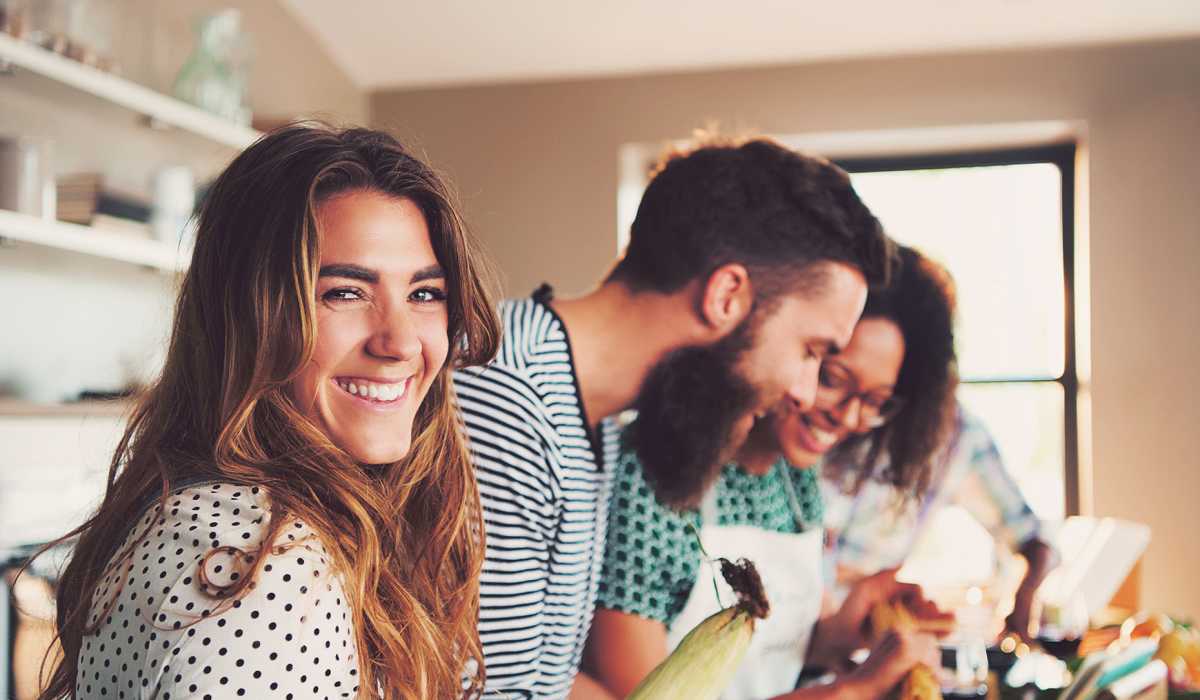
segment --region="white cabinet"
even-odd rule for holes
[[[29,404],[2,397],[13,393],[65,398],[77,389],[115,389],[131,378],[152,376],[160,361],[180,272],[185,269],[191,252],[175,244],[0,210],[0,444],[0,482],[11,495],[11,476],[37,467],[51,480],[73,460],[39,461],[48,435],[60,430],[62,440],[70,443],[82,418],[120,423],[111,410],[78,405]],[[253,129],[227,121],[151,89],[0,33],[0,134],[51,143],[56,172],[100,172],[120,189],[145,191],[152,173],[165,166],[186,165],[202,180],[217,174],[234,155],[262,135]],[[33,416],[39,416],[38,431],[27,431]],[[95,488],[95,482],[84,479],[85,488]]]
[[[0,32],[0,65],[10,73],[0,77],[0,98],[9,118],[0,120],[0,131],[50,140],[58,144],[54,157],[64,163],[95,163],[97,158],[124,164],[116,173],[130,181],[145,180],[146,173],[165,162],[182,161],[208,174],[262,135],[253,129],[224,120],[192,106],[122,78],[79,63],[4,34]],[[177,272],[186,265],[186,252],[158,241],[142,240],[75,225],[41,220],[0,210],[0,239],[44,246]]]

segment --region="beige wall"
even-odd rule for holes
[[[683,75],[391,92],[371,98],[371,121],[420,145],[458,183],[469,218],[505,270],[510,294],[524,293],[544,279],[568,293],[587,289],[607,267],[615,253],[617,150],[622,143],[680,138],[713,117],[725,125],[781,134],[1060,119],[1086,119],[1090,162],[1090,201],[1095,513],[1148,522],[1155,533],[1146,561],[1145,605],[1200,618],[1200,543],[1200,459],[1191,437],[1200,418],[1200,373],[1194,350],[1200,343],[1200,277],[1194,269],[1200,257],[1200,196],[1200,40],[1161,44],[860,61]]]

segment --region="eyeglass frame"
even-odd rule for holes
[[[860,428],[872,430],[882,427],[895,418],[903,409],[905,405],[904,397],[891,393],[884,402],[887,406],[876,407],[867,400],[877,397],[873,392],[861,390],[858,379],[854,372],[838,363],[826,358],[819,369],[816,393],[814,400],[814,407],[820,410],[843,412],[852,400],[858,399],[859,403],[859,416]],[[825,376],[828,367],[836,367],[846,374],[847,387],[853,387],[856,391],[848,391],[825,386],[822,380]],[[827,397],[831,391],[839,396],[835,399],[822,401],[822,393]]]

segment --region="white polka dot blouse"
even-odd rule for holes
[[[339,578],[332,572],[329,557],[315,534],[302,521],[289,524],[279,535],[252,588],[237,600],[219,597],[216,592],[250,573],[246,554],[262,548],[269,518],[267,493],[261,489],[229,484],[204,484],[173,492],[163,513],[154,505],[132,530],[118,554],[133,545],[133,553],[123,561],[115,555],[93,596],[88,623],[98,631],[83,638],[76,683],[76,698],[136,699],[297,698],[356,698],[359,674],[350,612]],[[137,536],[146,531],[146,538],[135,544]]]

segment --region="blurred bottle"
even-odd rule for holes
[[[54,174],[52,164],[53,146],[51,142],[17,138],[0,137],[0,208],[51,220],[55,218],[57,201]]]
[[[956,610],[956,632],[953,676],[952,685],[942,690],[945,698],[984,698],[988,692],[988,677],[987,640],[992,627],[993,611],[990,606],[984,604],[982,590],[975,586],[967,591],[965,605]]]
[[[172,166],[161,169],[155,174],[153,182],[153,203],[151,219],[151,226],[156,238],[167,243],[179,243],[183,250],[191,247],[193,235],[191,229],[193,212],[196,200],[196,190],[194,176],[189,168],[182,166]]]
[[[207,111],[240,124],[250,124],[251,114],[246,103],[249,59],[249,40],[241,30],[241,15],[236,9],[227,9],[204,18],[199,25],[196,47],[176,78],[173,90],[175,96]]]

